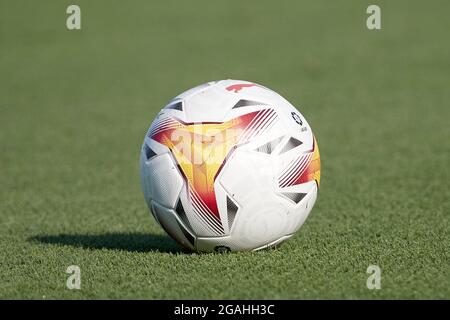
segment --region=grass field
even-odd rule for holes
[[[450,170],[450,89],[450,44],[448,40],[450,3],[446,1],[220,1],[73,1],[81,6],[82,30],[68,31],[65,24],[68,1],[0,1],[0,298],[67,299],[114,298],[176,298],[205,299],[215,298],[318,299],[450,298]],[[207,81],[228,78],[252,80],[274,89],[296,105],[312,125],[320,146],[322,162],[322,182],[318,200],[308,221],[292,239],[278,249],[253,253],[221,254],[188,254],[180,250],[150,216],[140,190],[138,161],[143,136],[158,110],[178,92]],[[366,7],[375,2],[382,9],[382,31],[369,31],[366,27]],[[75,264],[81,267],[81,290],[66,289],[66,267]],[[367,290],[367,266],[375,264],[382,268],[381,290]]]

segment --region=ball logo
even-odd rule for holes
[[[303,123],[300,117],[297,113],[293,112],[291,112],[292,117],[295,121],[297,124],[302,125],[303,125]]]
[[[244,88],[256,86],[255,84],[247,84],[243,83],[241,84],[237,84],[231,85],[227,87],[226,86],[226,90],[230,91],[234,91],[234,93],[237,93]]]

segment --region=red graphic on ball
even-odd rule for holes
[[[227,87],[226,86],[226,90],[231,91],[235,90],[233,91],[236,93],[242,89],[247,87],[251,87],[257,85],[255,84],[234,84]]]

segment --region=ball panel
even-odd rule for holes
[[[233,102],[235,101],[235,97],[223,93],[223,88],[216,86],[211,86],[205,91],[200,91],[184,99],[185,107],[185,114],[187,119],[191,122],[207,122],[224,121],[225,115],[231,107]]]
[[[197,238],[196,241],[197,251],[206,252],[212,252],[235,251],[256,251],[274,247],[279,245],[290,238],[292,234],[284,235],[270,242],[265,242],[261,245],[256,245],[249,243],[247,243],[239,239],[232,236],[228,236],[217,238]]]
[[[274,248],[278,246],[292,237],[292,234],[288,235],[283,236],[276,240],[270,243],[254,249],[251,251],[257,251],[272,248]]]
[[[169,208],[175,208],[183,184],[183,180],[178,171],[171,157],[168,153],[167,153],[153,157],[151,160],[144,162],[143,169],[143,174],[148,185],[146,189],[150,199],[156,200],[160,204]]]
[[[194,250],[195,248],[195,238],[178,218],[174,210],[162,206],[154,201],[152,201],[151,204],[153,212],[157,219],[160,224],[169,235],[176,241],[184,247]]]
[[[210,223],[197,213],[192,204],[187,188],[183,187],[180,194],[180,200],[183,206],[185,213],[186,217],[189,222],[191,229],[195,235],[200,236],[209,237],[215,237],[220,235],[210,225]]]
[[[295,233],[303,224],[309,215],[314,205],[315,201],[317,197],[317,184],[312,181],[312,186],[310,190],[302,200],[299,204],[296,205],[289,209],[289,217],[288,215],[289,222],[289,226],[286,232],[289,233]]]

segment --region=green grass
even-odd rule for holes
[[[75,1],[82,9],[82,31],[67,31],[65,9],[73,1],[0,1],[0,298],[64,299],[93,298],[276,298],[311,299],[322,298],[379,299],[390,298],[450,298],[450,238],[449,225],[450,203],[450,128],[450,43],[448,39],[450,3],[446,1],[376,1],[382,8],[382,31],[370,31],[365,28],[366,7],[375,1],[173,1]],[[223,78],[248,79],[272,88],[297,105],[313,127],[320,146],[322,162],[322,185],[315,208],[303,227],[292,239],[278,249],[253,253],[221,254],[188,254],[180,250],[149,215],[140,190],[138,162],[142,139],[155,114],[173,95],[200,83]],[[373,263],[382,269],[382,290],[366,289],[366,268]],[[81,266],[82,290],[66,290],[66,269],[70,265]]]

